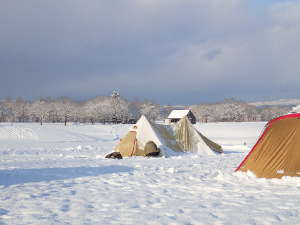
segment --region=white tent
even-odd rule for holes
[[[143,148],[147,142],[152,141],[158,146],[158,147],[163,145],[163,141],[162,141],[154,127],[143,114],[141,117],[133,128],[134,131],[135,129],[137,133],[136,137],[138,141],[139,145],[140,143]]]

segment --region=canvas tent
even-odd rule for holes
[[[221,146],[210,140],[202,134],[197,130],[196,130],[187,117],[183,117],[176,125],[175,123],[175,131],[176,139],[181,145],[186,152],[192,152],[199,153],[205,155],[212,155],[216,152],[218,153],[222,153],[223,151]]]
[[[279,117],[268,122],[263,133],[262,134],[259,139],[250,152],[235,171],[252,171],[257,177],[272,178],[280,178],[284,176],[300,176],[300,113],[295,114],[291,114]]]
[[[186,117],[182,119],[176,124],[172,126],[169,126],[151,123],[144,115],[138,121],[120,141],[115,148],[116,151],[121,153],[122,157],[139,156],[145,156],[151,152],[151,148],[149,148],[149,142],[153,142],[161,152],[162,155],[166,155],[166,152],[172,151],[179,152],[193,152],[205,155],[216,154],[213,152],[222,152],[222,148],[218,145],[205,137],[199,132],[195,129]],[[152,151],[158,151],[153,149]]]
[[[151,152],[146,152],[145,149],[146,144],[150,142],[154,142],[159,149],[163,152],[163,147],[171,148],[176,151],[182,151],[181,147],[177,143],[175,138],[166,127],[152,124],[148,120],[145,116],[141,116],[141,117],[138,121],[120,141],[115,148],[116,151],[121,153],[122,157],[139,156],[145,156]]]

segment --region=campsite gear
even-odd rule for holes
[[[262,134],[252,149],[235,171],[252,171],[257,177],[270,178],[281,178],[284,176],[300,176],[300,113],[296,114],[290,114],[276,118],[268,122]]]
[[[146,154],[146,157],[159,157],[160,155],[160,151],[156,151],[158,152],[153,152]]]
[[[120,153],[123,157],[157,155],[166,155],[166,150],[171,150],[177,152],[192,152],[204,155],[211,155],[216,152],[219,153],[223,152],[221,146],[213,142],[204,136],[198,131],[197,131],[186,117],[182,118],[178,123],[170,126],[151,123],[144,115],[139,120],[121,140],[115,148],[116,151]],[[155,153],[159,150],[160,148],[160,153]]]
[[[144,149],[145,153],[146,156],[150,156],[153,152],[154,153],[153,155],[157,154],[158,152],[158,155],[160,151],[158,150],[157,145],[152,141],[148,141],[150,142],[147,142]]]
[[[122,155],[118,152],[113,152],[105,156],[105,158],[118,159],[122,159]]]

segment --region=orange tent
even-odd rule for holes
[[[264,131],[257,142],[249,153],[235,171],[252,171],[257,177],[270,178],[280,178],[284,176],[300,176],[300,113],[295,114],[290,114],[276,118],[268,122]]]

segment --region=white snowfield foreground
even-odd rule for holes
[[[121,160],[105,159],[104,156],[111,151],[128,130],[129,125],[82,125],[70,124],[65,127],[63,124],[46,124],[42,126],[38,124],[0,124],[0,224],[139,224],[266,224],[300,224],[300,178],[286,177],[282,179],[259,179],[250,174],[235,173],[234,170],[253,146],[266,123],[209,123],[195,125],[204,135],[222,145],[225,153],[220,155],[202,156],[195,154],[182,153],[168,158],[152,158],[134,157]]]

